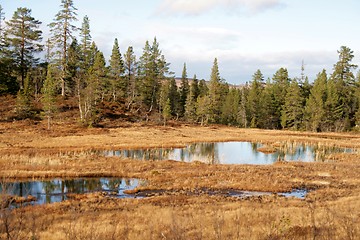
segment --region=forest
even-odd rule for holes
[[[141,56],[136,56],[133,47],[129,46],[125,53],[121,53],[118,39],[114,39],[112,51],[110,59],[106,59],[91,37],[90,19],[85,15],[80,27],[76,26],[77,18],[77,10],[72,0],[61,0],[60,8],[53,21],[47,25],[50,30],[50,37],[44,41],[40,27],[41,21],[31,17],[31,9],[19,7],[13,14],[11,19],[4,19],[4,9],[0,6],[0,95],[16,95],[14,110],[17,119],[36,118],[40,117],[48,120],[50,129],[51,121],[59,110],[57,106],[65,99],[72,99],[76,101],[79,122],[85,126],[95,126],[110,114],[104,115],[102,109],[111,106],[117,106],[123,108],[125,113],[135,116],[135,121],[153,121],[163,125],[170,121],[178,121],[197,124],[221,124],[246,128],[302,130],[320,132],[337,131],[360,131],[360,74],[356,74],[357,65],[353,64],[354,53],[348,46],[341,46],[338,52],[338,61],[334,64],[332,73],[320,69],[316,79],[307,79],[303,63],[301,76],[291,79],[286,68],[280,68],[274,73],[272,78],[265,79],[260,69],[255,72],[251,80],[240,86],[229,85],[220,75],[217,57],[213,61],[213,65],[207,81],[188,76],[186,62],[180,78],[175,78],[156,38],[145,42]],[[34,105],[41,102],[40,110]],[[122,116],[112,115],[121,120]]]

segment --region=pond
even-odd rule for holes
[[[56,179],[49,181],[36,181],[26,182],[4,183],[0,185],[0,193],[14,196],[23,197],[26,199],[32,198],[32,201],[27,201],[33,204],[41,204],[58,202],[66,200],[73,194],[80,194],[98,192],[105,192],[110,195],[119,198],[131,198],[135,196],[124,193],[124,190],[131,190],[137,187],[140,183],[138,179],[129,179],[107,178],[84,178],[82,179],[74,179],[68,180]]]
[[[327,147],[316,145],[309,145],[294,143],[288,143],[280,145],[274,152],[268,153],[264,153],[259,151],[263,144],[259,143],[241,142],[220,142],[218,143],[197,143],[191,144],[184,148],[157,148],[149,149],[127,150],[115,150],[98,152],[98,154],[104,155],[109,157],[116,156],[120,157],[144,160],[172,160],[186,162],[198,161],[211,164],[271,164],[279,160],[292,161],[312,162],[315,161],[326,161],[326,155],[331,153],[346,152],[353,151],[350,149],[332,147]]]

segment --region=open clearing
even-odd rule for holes
[[[34,239],[311,239],[360,239],[360,152],[332,154],[327,162],[304,163],[300,162],[280,162],[270,165],[211,165],[198,162],[186,163],[168,160],[158,161],[143,161],[102,156],[91,154],[91,150],[147,148],[152,147],[182,147],[189,143],[200,142],[240,141],[261,142],[272,148],[288,142],[294,142],[360,149],[360,135],[351,133],[317,133],[233,128],[221,126],[202,127],[189,125],[156,126],[136,124],[124,124],[120,127],[88,129],[59,122],[49,132],[43,122],[19,121],[17,122],[1,122],[0,127],[0,176],[3,182],[16,180],[89,177],[111,177],[144,179],[146,183],[138,187],[133,193],[151,193],[148,197],[131,199],[115,199],[99,193],[80,195],[75,199],[57,203],[39,206],[30,206],[13,210],[2,207],[0,233],[1,239],[9,237],[23,239],[34,237]],[[294,189],[309,189],[306,199],[288,198],[272,195],[242,198],[232,197],[212,193],[236,190],[244,191],[285,192]]]

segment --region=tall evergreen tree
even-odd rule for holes
[[[42,99],[43,109],[48,121],[48,129],[52,128],[51,127],[51,120],[56,110],[56,80],[53,75],[52,66],[48,64],[47,76],[42,89],[43,98]]]
[[[76,14],[77,9],[74,7],[73,0],[61,0],[60,11],[55,15],[54,22],[50,23],[49,25],[52,36],[52,41],[57,48],[56,55],[56,61],[59,66],[61,70],[60,76],[61,82],[61,95],[65,97],[66,81],[68,74],[68,49],[74,32],[77,31],[77,27],[71,24],[72,22],[77,21],[77,12]]]
[[[133,102],[134,102],[137,95],[137,87],[138,87],[136,83],[136,70],[137,66],[136,57],[134,53],[133,48],[132,46],[129,46],[125,54],[124,55],[124,59],[125,75],[124,77],[128,83],[129,86],[127,95],[128,97],[127,104],[128,109]]]
[[[128,79],[124,77],[125,69],[124,63],[120,50],[117,39],[115,39],[110,60],[109,75],[111,79],[111,91],[113,98],[114,102],[116,100],[118,96],[122,98],[126,97],[129,82],[127,81]]]
[[[355,119],[355,101],[354,92],[356,87],[355,84],[355,77],[353,72],[357,67],[357,65],[351,63],[353,58],[354,58],[353,51],[349,48],[343,45],[338,52],[339,56],[339,60],[334,66],[334,71],[330,78],[331,81],[335,86],[338,96],[338,102],[336,103],[336,107],[342,107],[342,111],[339,115],[339,119],[337,119],[337,123],[343,126],[344,129],[348,130],[354,125]]]
[[[260,106],[261,104],[260,116],[258,120],[258,124],[260,128],[270,129],[274,129],[278,128],[278,124],[279,118],[278,113],[278,109],[277,105],[275,101],[274,90],[274,84],[268,79],[263,90],[261,95],[260,96]]]
[[[179,114],[180,116],[184,116],[185,112],[185,108],[186,100],[190,90],[189,82],[187,76],[187,74],[186,63],[184,63],[182,74],[180,87],[179,92],[180,96],[179,103]]]
[[[281,116],[281,124],[283,128],[290,128],[295,130],[299,130],[302,124],[303,114],[303,99],[301,91],[301,89],[297,80],[293,79],[290,84],[287,91],[285,99],[285,102],[282,109]]]
[[[237,89],[233,88],[231,88],[226,96],[222,106],[221,117],[221,123],[229,125],[233,125],[233,126],[238,124],[238,115],[240,99],[240,93]]]
[[[259,126],[258,121],[259,123],[260,113],[261,112],[260,97],[263,89],[264,79],[263,75],[260,70],[258,70],[254,73],[250,87],[248,99],[249,116],[250,126],[254,128]]]
[[[325,69],[320,73],[318,75],[314,82],[314,85],[310,92],[310,96],[306,102],[306,106],[304,112],[304,116],[305,126],[307,130],[316,131],[320,131],[322,127],[325,115],[325,104],[327,96],[327,74]]]
[[[217,58],[215,58],[214,61],[210,76],[209,91],[210,106],[209,107],[210,111],[209,120],[214,123],[219,122],[221,113],[221,108],[223,97],[224,97],[222,89],[222,80],[221,80],[219,71]]]
[[[34,19],[31,15],[31,10],[27,8],[18,8],[14,13],[12,19],[7,22],[6,37],[6,42],[8,42],[8,49],[7,53],[10,54],[10,58],[14,61],[14,64],[18,73],[20,87],[23,88],[24,86],[24,81],[32,65],[36,63],[39,60],[33,56],[36,53],[42,51],[42,45],[40,44],[42,32],[41,30],[38,30],[41,23],[40,21]]]
[[[169,65],[166,61],[160,50],[159,45],[155,37],[153,43],[150,47],[149,41],[146,41],[142,56],[140,57],[139,68],[138,74],[141,81],[140,93],[144,106],[146,106],[148,113],[151,113],[153,109],[156,109],[158,103],[159,97],[159,92],[161,84],[161,81],[165,80],[170,73],[169,70]]]
[[[280,128],[281,126],[281,113],[283,109],[284,103],[285,105],[285,100],[290,80],[289,78],[287,69],[283,68],[280,68],[274,75],[272,80],[273,82],[272,88],[273,92],[274,102],[275,108],[274,117],[277,124],[276,128]]]
[[[80,28],[81,50],[81,63],[82,61],[81,67],[83,71],[87,71],[90,68],[91,64],[90,58],[92,39],[90,32],[90,21],[88,17],[89,16],[84,16],[81,29]]]
[[[194,76],[190,86],[190,91],[187,97],[186,103],[185,106],[185,116],[187,121],[194,122],[197,120],[196,109],[196,103],[198,98],[200,94],[197,76],[195,74]]]

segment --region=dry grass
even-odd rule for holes
[[[271,165],[260,166],[250,165],[210,165],[197,162],[185,163],[170,161],[140,161],[88,154],[94,149],[114,149],[182,146],[192,142],[231,141],[248,141],[265,143],[272,148],[280,148],[293,143],[315,143],[321,146],[336,146],[354,148],[360,148],[360,135],[327,133],[321,134],[284,131],[269,131],[254,129],[242,129],[217,126],[202,127],[188,126],[167,127],[134,125],[111,129],[85,129],[72,125],[55,125],[52,132],[46,131],[41,121],[36,127],[32,123],[22,122],[0,124],[0,177],[6,180],[87,177],[124,177],[146,179],[146,184],[137,188],[138,192],[158,191],[157,196],[140,199],[114,199],[96,195],[78,200],[73,200],[44,206],[28,207],[12,210],[2,208],[0,215],[0,238],[7,238],[6,225],[9,229],[10,235],[22,239],[30,236],[34,239],[311,239],[360,239],[360,152],[333,154],[330,162],[322,163],[281,162]],[[280,191],[288,191],[294,188],[305,188],[311,190],[305,200],[281,197],[273,195],[243,199],[218,195],[211,196],[200,190],[205,189],[222,192],[231,190]],[[74,154],[74,151],[88,151],[88,153]]]

